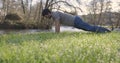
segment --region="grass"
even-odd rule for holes
[[[103,34],[89,33],[71,32],[63,32],[59,34],[54,33],[50,32],[48,33],[44,33],[26,34],[8,34],[0,35],[0,63],[120,63],[120,33],[118,32],[107,33]]]

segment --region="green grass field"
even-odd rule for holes
[[[58,34],[50,32],[48,33],[44,33],[26,34],[8,34],[0,35],[0,63],[120,63],[120,32],[116,32],[101,34],[92,33],[74,32],[63,32]]]

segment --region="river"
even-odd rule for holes
[[[7,34],[14,33],[12,34],[23,33],[29,33],[27,34],[32,33],[45,32],[55,32],[55,27],[53,25],[52,29],[48,30],[34,29],[30,29],[16,30],[11,29],[3,30],[5,29],[0,30],[0,34]],[[61,26],[60,28],[61,32],[69,31],[70,32],[82,32],[84,30],[82,30],[68,26]]]

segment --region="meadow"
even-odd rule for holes
[[[48,32],[41,32],[43,33],[25,34],[6,34],[0,35],[0,63],[120,63],[120,32],[102,33],[92,33],[74,32],[64,32],[57,34],[58,33]]]

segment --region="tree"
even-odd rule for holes
[[[97,9],[98,9],[97,5],[97,1],[96,0],[92,0],[88,6],[87,4],[88,8],[88,11],[91,16],[91,20],[94,25],[96,25],[97,15]]]
[[[21,0],[21,6],[23,10],[24,15],[25,13],[25,8],[23,0]]]
[[[120,1],[118,4],[119,8],[117,16],[117,19],[116,26],[114,27],[119,28],[120,28],[120,16],[119,18],[120,14]]]
[[[111,7],[112,2],[109,0],[92,0],[88,6],[88,11],[90,16],[91,14],[91,21],[95,23],[92,24],[97,25],[101,25],[105,24],[106,20],[105,22],[105,15],[108,11],[109,12],[111,13],[112,7],[111,9],[112,5]]]

